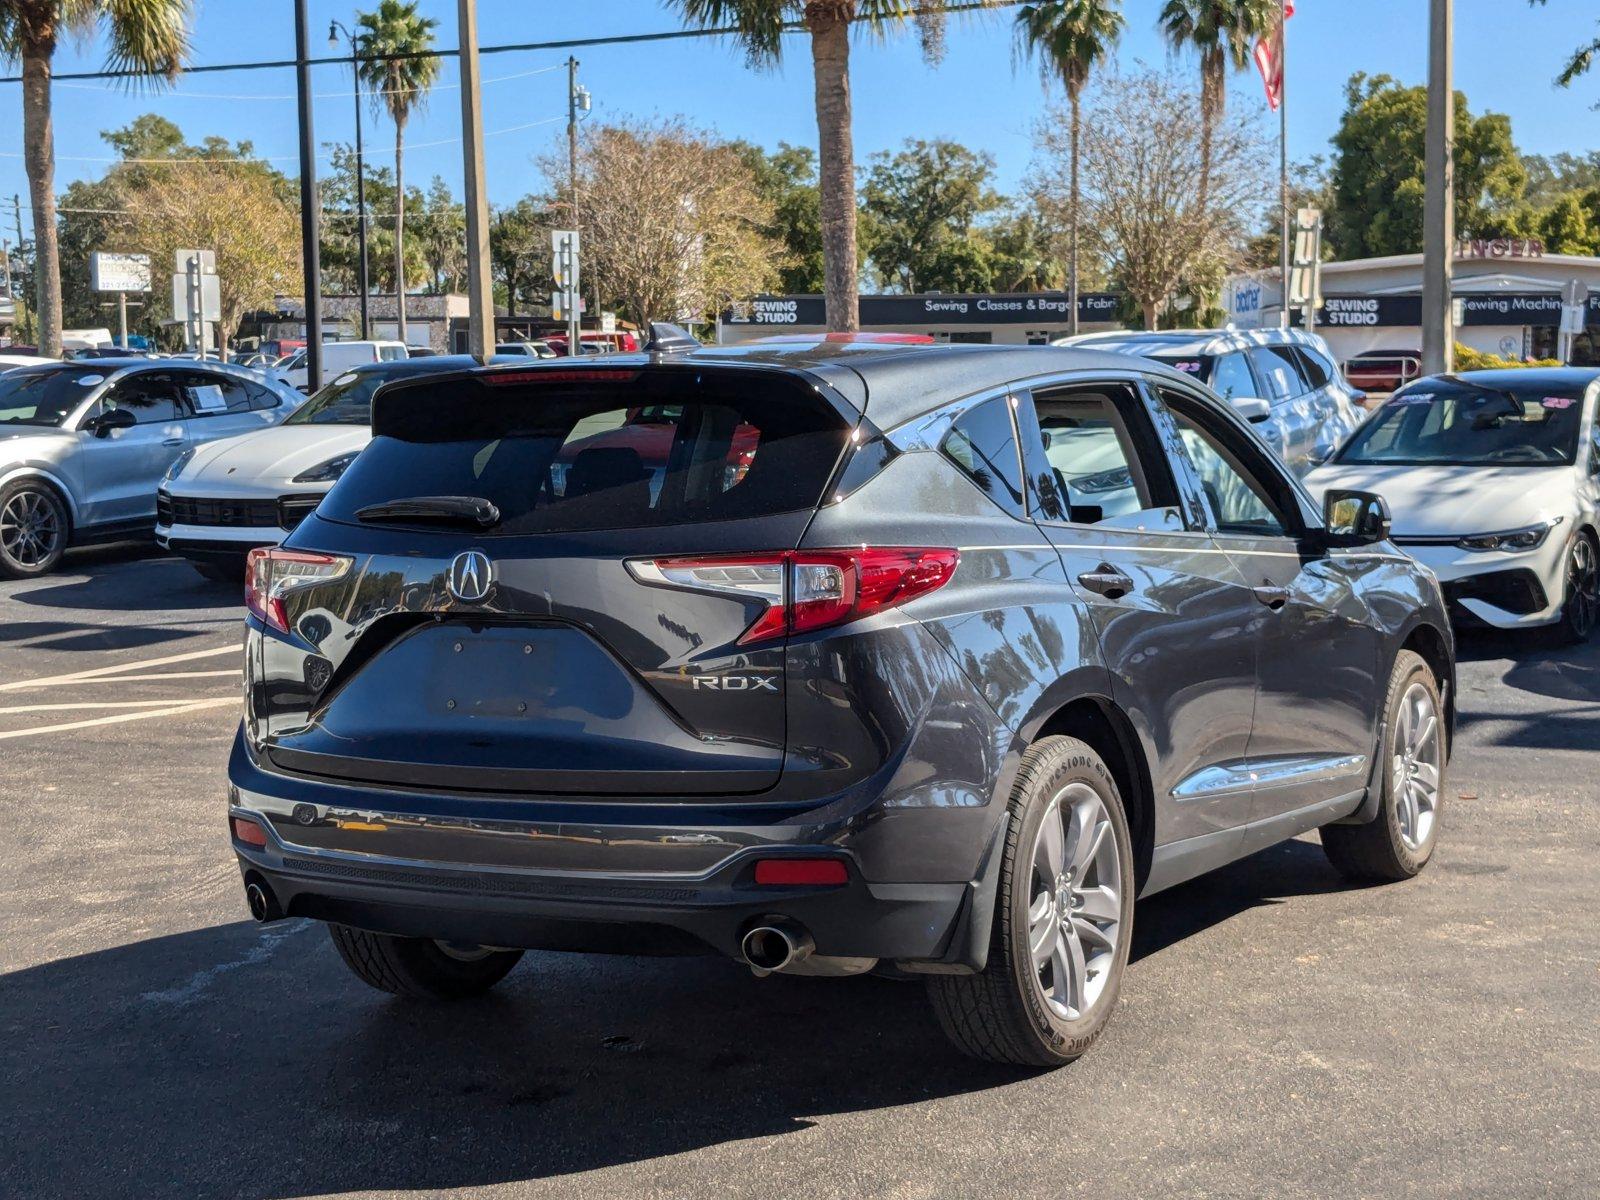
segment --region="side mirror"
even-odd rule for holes
[[[1260,423],[1269,419],[1271,415],[1271,405],[1267,400],[1254,397],[1231,397],[1230,402],[1236,413],[1246,420],[1252,423]]]
[[[1371,545],[1388,539],[1393,524],[1388,506],[1381,496],[1367,492],[1331,489],[1324,496],[1324,521],[1330,543],[1339,546],[1358,546]]]
[[[131,428],[136,424],[135,414],[129,409],[107,409],[86,423],[85,428],[93,433],[96,438],[107,438],[113,430]]]
[[[1369,393],[1361,389],[1352,387],[1348,389],[1351,402],[1359,406],[1365,406],[1369,399]]]

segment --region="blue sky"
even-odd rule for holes
[[[857,40],[853,55],[857,159],[911,137],[951,137],[994,154],[1003,189],[1018,182],[1031,158],[1030,128],[1045,101],[1036,70],[1012,64],[1009,12],[954,25],[945,62],[936,69],[923,63],[914,36]],[[594,119],[678,113],[731,137],[815,145],[808,49],[803,36],[792,36],[779,70],[754,73],[727,39],[595,48],[581,52],[581,79],[595,95]],[[1457,0],[1457,80],[1474,109],[1509,112],[1518,144],[1527,152],[1583,151],[1600,145],[1600,73],[1564,92],[1551,83],[1569,49],[1598,30],[1593,0],[1557,0],[1533,10],[1520,0]],[[171,91],[131,95],[102,83],[57,84],[55,107],[58,184],[102,173],[109,151],[97,134],[151,110],[175,120],[193,140],[212,134],[250,141],[293,173],[296,138],[293,71],[281,70],[192,75]],[[1343,103],[1344,82],[1355,69],[1420,83],[1426,75],[1426,0],[1301,0],[1289,27],[1290,154],[1297,160],[1325,151]],[[503,204],[540,185],[531,159],[562,133],[565,110],[565,70],[562,51],[491,55],[484,62],[484,114],[487,140],[490,201]],[[479,0],[482,45],[677,28],[676,16],[657,0]],[[193,61],[203,63],[293,57],[292,9],[287,0],[198,0]],[[440,173],[459,194],[458,92],[442,88],[408,130],[407,175],[418,183]],[[314,71],[318,142],[351,139],[350,77],[336,66]],[[0,84],[0,196],[27,192],[21,162],[20,85]],[[1128,28],[1118,59],[1159,65],[1170,60],[1153,27],[1159,0],[1125,0]],[[314,44],[321,54],[330,17],[351,23],[359,1],[311,0]],[[103,62],[103,45],[93,42],[58,53],[57,71],[95,69]],[[1231,80],[1230,102],[1266,114],[1254,71]],[[454,45],[455,3],[424,0],[423,10],[441,21],[440,43]],[[368,120],[371,153],[392,152],[392,126]],[[455,84],[455,65],[447,59],[440,82]],[[1178,70],[1193,70],[1193,60],[1179,58]]]

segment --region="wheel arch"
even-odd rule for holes
[[[58,474],[37,466],[22,466],[0,475],[0,490],[17,482],[36,482],[44,484],[60,499],[66,510],[68,519],[68,543],[79,525],[79,511],[76,499],[67,483]]]
[[[1453,637],[1425,619],[1417,622],[1409,629],[1398,647],[1400,651],[1409,650],[1419,655],[1429,667],[1439,685],[1445,710],[1446,744],[1445,750],[1448,757],[1454,741],[1456,706],[1456,676]]]

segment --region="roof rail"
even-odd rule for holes
[[[702,345],[691,333],[675,324],[664,322],[651,322],[648,327],[649,335],[644,347],[645,351],[653,353],[676,353],[699,349]]]

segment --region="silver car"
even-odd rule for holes
[[[0,577],[22,578],[46,574],[54,568],[69,545],[149,533],[155,514],[157,485],[172,463],[189,448],[280,423],[303,398],[293,389],[258,372],[218,363],[183,363],[133,358],[24,367],[0,373]]]
[[[1087,335],[1057,343],[1145,357],[1182,371],[1230,402],[1238,413],[1254,424],[1258,434],[1298,476],[1326,460],[1363,419],[1359,403],[1366,394],[1348,384],[1322,338],[1296,329],[1233,330],[1229,329],[1107,333]]]

